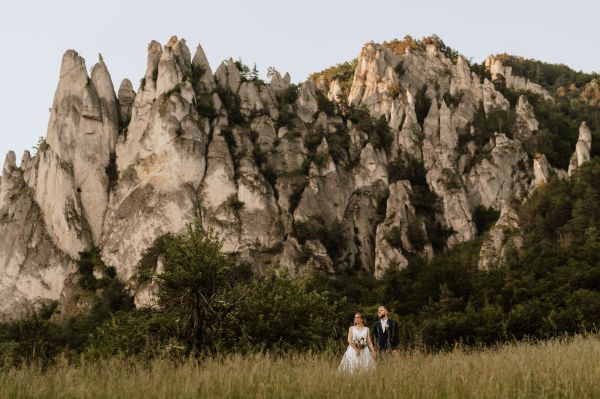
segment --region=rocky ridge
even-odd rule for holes
[[[136,93],[129,79],[121,82],[117,94],[101,56],[88,77],[85,61],[73,50],[65,52],[46,136],[33,156],[26,152],[19,167],[12,152],[7,155],[0,180],[0,229],[5,239],[0,245],[0,315],[16,314],[34,304],[52,300],[64,301],[77,277],[76,264],[81,252],[98,247],[106,264],[114,266],[120,279],[130,282],[139,306],[149,302],[148,287],[134,285],[135,266],[160,235],[181,230],[192,219],[199,218],[223,237],[224,249],[251,265],[257,273],[282,268],[299,274],[319,270],[329,273],[345,269],[359,270],[381,277],[387,270],[406,266],[411,255],[428,257],[478,236],[474,215],[477,209],[494,209],[502,213],[482,245],[479,266],[484,269],[500,266],[511,248],[520,248],[518,217],[512,206],[523,201],[554,174],[564,177],[590,158],[591,133],[584,121],[568,172],[551,167],[543,154],[529,153],[525,142],[538,132],[538,120],[524,95],[513,108],[492,81],[473,72],[464,57],[449,58],[433,44],[399,53],[384,45],[367,43],[358,57],[348,96],[344,97],[340,80],[291,83],[290,76],[273,71],[269,84],[249,75],[239,61],[226,60],[213,72],[200,45],[192,56],[185,40],[173,36],[165,46],[153,41],[148,46],[147,69]],[[503,74],[507,87],[538,93],[552,102],[552,96],[540,86],[514,75],[492,56],[485,61],[492,77]],[[477,120],[511,113],[515,120],[483,135]]]

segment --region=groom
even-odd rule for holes
[[[388,318],[388,309],[383,305],[378,308],[378,314],[379,320],[374,323],[373,328],[373,336],[378,352],[385,352],[391,350],[394,354],[397,350],[399,345],[399,330],[397,322]]]

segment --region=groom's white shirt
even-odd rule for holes
[[[388,319],[386,318],[384,319],[380,319],[381,326],[382,328],[382,332],[385,332],[387,327],[387,323]]]

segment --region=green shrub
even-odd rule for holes
[[[176,93],[179,94],[181,93],[181,89],[182,85],[181,83],[177,83],[175,86],[163,94],[164,98],[168,99],[172,95]]]
[[[406,71],[404,67],[402,62],[399,62],[394,68],[395,73],[398,78],[399,79],[403,77]]]
[[[494,209],[490,207],[486,209],[483,205],[479,205],[475,207],[473,214],[473,220],[476,226],[478,233],[480,234],[487,231],[494,226],[500,215],[500,211]]]
[[[414,250],[418,252],[423,250],[427,242],[426,238],[422,232],[418,222],[419,221],[413,220],[408,223],[407,228],[407,237],[412,246]]]
[[[401,250],[404,251],[401,238],[402,236],[402,232],[400,227],[399,226],[395,226],[390,229],[390,231],[385,235],[384,239],[388,242],[389,245],[393,247]]]
[[[335,104],[326,97],[321,91],[317,91],[316,95],[318,110],[319,112],[323,112],[329,116],[333,116],[335,113],[336,109]]]
[[[113,318],[104,322],[93,332],[85,352],[87,356],[93,359],[108,358],[118,356],[141,356],[147,359],[172,354],[173,350],[181,357],[185,348],[182,344],[176,345],[177,327],[175,321],[160,314],[149,310],[144,310],[118,314]]]
[[[212,120],[218,116],[218,114],[214,107],[214,103],[213,101],[212,94],[208,93],[201,93],[196,96],[196,110],[200,118],[204,117]]]
[[[342,225],[340,221],[334,221],[331,223],[326,223],[322,217],[318,216],[314,216],[303,222],[298,221],[294,222],[295,233],[299,243],[303,244],[308,240],[318,240],[324,245],[332,259],[335,259],[340,256],[343,248]]]
[[[254,350],[285,351],[299,351],[322,350],[342,333],[335,323],[338,314],[339,304],[331,301],[326,294],[311,287],[310,281],[282,275],[278,277],[270,276],[263,279],[255,279],[248,286],[237,285],[235,296],[244,298],[235,310],[225,315],[225,322],[212,331],[217,343],[219,351],[250,351]]]
[[[357,58],[349,62],[340,63],[335,66],[326,69],[320,72],[314,73],[309,76],[310,79],[318,83],[322,78],[328,86],[330,83],[337,79],[340,84],[342,95],[346,98],[348,97],[352,84],[357,62]]]
[[[112,191],[115,187],[118,181],[119,175],[116,160],[116,152],[111,152],[109,156],[109,162],[105,169],[108,179],[108,191]]]
[[[415,111],[418,123],[421,125],[423,125],[425,119],[431,107],[432,102],[431,101],[426,94],[427,90],[427,84],[419,89],[416,93],[414,98],[415,106]]]
[[[261,168],[267,161],[267,155],[259,146],[255,146],[252,152],[253,158],[257,167]]]
[[[294,104],[298,97],[298,86],[294,84],[289,85],[284,91],[279,94],[279,99],[282,104]]]
[[[200,65],[195,65],[193,64],[191,68],[191,73],[190,80],[194,87],[198,86],[199,82],[206,72],[206,68]]]
[[[460,104],[462,100],[463,93],[462,91],[455,95],[451,95],[450,92],[446,92],[443,97],[443,99],[448,106],[451,107],[458,107]]]
[[[269,184],[274,188],[276,187],[277,179],[278,175],[276,171],[275,171],[273,167],[267,164],[264,164],[262,169],[261,172]],[[277,198],[277,191],[275,191],[275,194]]]
[[[232,209],[237,212],[241,210],[244,206],[244,202],[239,200],[237,196],[237,194],[231,194],[228,199],[227,201],[227,205]]]
[[[226,109],[230,126],[238,125],[239,126],[247,126],[248,122],[244,115],[241,112],[241,101],[238,95],[232,92],[230,88],[217,85],[215,91],[219,96],[224,108]]]

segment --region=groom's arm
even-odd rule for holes
[[[376,343],[379,342],[379,335],[377,327],[377,322],[374,322],[372,330],[373,330],[373,334],[372,335]]]

